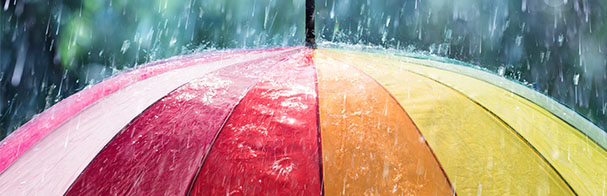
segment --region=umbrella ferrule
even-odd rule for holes
[[[315,5],[315,1],[313,0],[306,0],[306,22],[305,31],[306,37],[305,42],[305,46],[313,48],[316,48],[315,36],[314,32],[315,24],[314,19]]]

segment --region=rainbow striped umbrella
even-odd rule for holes
[[[0,148],[0,191],[5,195],[319,195],[468,195],[604,195],[607,191],[607,136],[605,132],[573,111],[545,96],[520,84],[475,68],[443,62],[368,51],[322,48],[291,47],[287,48],[210,52],[174,58],[149,64],[111,78],[67,98],[36,117],[2,141]]]

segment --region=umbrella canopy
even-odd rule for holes
[[[498,195],[600,195],[606,193],[607,171],[607,133],[570,109],[543,95],[520,84],[474,68],[437,61],[366,51],[297,47],[285,48],[211,52],[174,58],[153,63],[116,76],[69,97],[31,120],[0,143],[0,192],[10,195],[188,195],[319,195],[386,194],[429,195],[477,194]]]

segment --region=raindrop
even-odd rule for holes
[[[576,73],[575,75],[574,73],[573,81],[574,85],[576,85],[577,86],[579,82],[579,80],[580,74]]]
[[[335,1],[333,1],[332,6],[330,13],[330,19],[333,19],[334,18],[335,6]]]
[[[573,81],[575,88],[574,86],[575,99],[575,103],[578,103],[578,89],[579,77],[580,75],[576,73],[575,75],[574,73]]]
[[[420,22],[419,26],[418,35],[418,40],[422,40],[422,26]]]
[[[57,26],[56,30],[55,35],[58,35],[59,34],[59,30],[61,25],[61,21],[62,15],[63,7],[60,7],[59,12],[57,15]]]
[[[9,4],[10,0],[5,0],[4,8],[3,6],[4,11],[7,11],[9,7]]]
[[[122,45],[121,48],[121,53],[124,54],[125,54],[128,49],[129,49],[130,45],[131,44],[129,40],[125,40]]]
[[[445,32],[445,39],[447,40],[451,40],[452,36],[452,30],[451,29],[447,29]]]
[[[505,74],[506,68],[504,66],[500,66],[498,69],[498,73],[500,76],[504,76]]]
[[[267,7],[265,8],[264,17],[264,21],[263,28],[266,29],[268,19],[269,15],[269,7]]]
[[[51,21],[51,17],[49,17],[46,28],[45,33],[45,35],[48,35],[50,25]]]
[[[540,62],[543,63],[544,61],[545,53],[544,52],[540,52]]]
[[[518,47],[519,45],[520,47],[522,40],[523,36],[519,35],[517,36],[516,37],[515,41]]]
[[[14,71],[12,76],[11,83],[13,86],[17,86],[20,84],[24,69],[27,53],[27,45],[29,44],[24,41],[19,51],[16,62]]]
[[[170,47],[174,46],[177,41],[176,37],[172,37],[169,43],[169,47]]]
[[[494,11],[493,21],[491,25],[490,26],[490,33],[491,37],[493,37],[496,27],[496,23],[498,11],[498,10],[497,6]]]

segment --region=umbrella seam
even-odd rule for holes
[[[218,131],[215,135],[209,147],[199,165],[197,171],[191,180],[186,193],[186,196],[190,196],[197,180],[206,160],[214,145],[221,132],[225,126],[230,117],[233,113],[235,109],[239,106],[241,102],[250,91],[252,89],[259,83],[265,74],[266,73],[262,74],[259,74],[261,75],[257,78],[256,82],[249,86],[244,92],[240,98],[237,104],[234,105],[227,116],[225,118],[221,126]],[[275,55],[274,58],[279,57],[278,61],[279,61],[285,58],[287,58],[282,56],[283,55],[287,56],[292,54],[289,52],[293,52],[302,49],[296,49],[294,50]],[[265,72],[267,73],[268,70],[277,65],[273,65],[275,66],[268,67]]]
[[[476,101],[471,99],[470,97],[464,94],[458,90],[432,78],[427,77],[423,75],[412,71],[406,70],[401,69],[401,70],[426,78],[446,87],[461,95],[465,97],[476,105],[481,108],[507,127],[517,137],[531,148],[531,150],[545,162],[558,176],[567,186],[574,195],[578,195],[573,188],[556,169],[530,142],[524,138],[512,127],[501,118],[487,108],[482,105]]]
[[[63,195],[66,196],[70,191],[73,187],[76,181],[77,182],[82,176],[82,175],[91,164],[99,155],[100,153],[104,151],[109,144],[118,136],[125,131],[126,128],[137,119],[137,117],[146,112],[149,108],[153,106],[156,102],[153,102],[155,103],[149,105],[139,114],[132,119],[131,119],[129,123],[114,135],[95,156],[79,174],[66,190]],[[158,99],[159,100],[161,100],[182,87],[188,84],[190,82],[187,82],[183,84],[170,91],[168,94]],[[134,187],[132,187],[128,190],[130,191]]]
[[[115,93],[115,91],[96,100],[82,108],[66,119],[58,124],[58,125],[38,139],[40,140],[35,142],[21,153],[17,152],[18,156],[8,164],[5,168],[0,171],[0,176],[22,155],[28,151],[39,142],[41,141],[54,131],[56,129],[62,126],[73,118],[94,105],[108,96]],[[126,70],[122,73],[110,77],[94,85],[97,85],[102,83],[119,77],[120,75],[125,74],[132,73],[133,71],[142,70],[157,65],[173,63],[173,62],[181,60],[192,60],[192,57],[197,57],[204,53],[200,53],[196,54],[192,54],[183,56],[183,58],[179,57],[166,59],[141,65],[131,69]],[[210,63],[222,60],[223,59],[214,59],[225,53],[222,51],[214,51],[207,56],[203,56],[203,58],[208,58],[209,61],[201,62],[202,63]],[[147,78],[144,78],[135,82],[139,82],[158,76],[162,74],[181,69],[186,68],[198,65],[195,63],[191,63],[193,64],[168,70],[151,76]],[[25,130],[20,129],[27,126],[35,126],[29,123],[34,121],[36,117],[35,117],[24,124],[19,128],[12,133],[27,131]],[[263,50],[261,49],[256,49],[251,51],[227,50],[227,52],[231,51],[244,52],[238,55],[246,55],[252,52],[258,52]],[[11,133],[0,142],[0,148],[5,145],[1,142],[3,142],[10,138],[13,134]],[[275,48],[271,50],[273,51],[287,50],[296,47],[290,47],[286,48]],[[44,111],[40,114],[43,114],[51,109],[61,102],[59,102],[52,106],[47,110]],[[64,100],[68,99],[73,96],[85,90],[84,89],[64,99]],[[116,90],[116,92],[121,89],[125,88],[135,83],[133,83],[121,87],[121,88]],[[227,59],[237,57],[235,56],[231,56]]]
[[[119,135],[135,120],[136,120],[138,116],[145,112],[157,102],[154,102],[146,107],[141,113],[129,121],[129,123],[114,135],[104,146],[97,154],[87,165],[82,171],[75,179],[66,190],[63,195],[67,195],[72,188],[73,186],[78,180],[84,172],[103,150]],[[191,80],[180,85],[172,90],[164,96],[159,98],[158,100],[160,100],[168,96],[177,90],[193,81],[206,76],[206,75],[211,74],[215,72],[229,67],[236,66],[246,63],[248,63],[258,61],[263,59],[253,59],[253,60],[237,63],[223,67],[214,71],[210,72],[199,77]],[[86,109],[91,106],[95,105],[99,102],[96,102],[84,108]],[[200,65],[208,63],[217,62],[215,61],[211,61],[213,62],[205,62],[201,64],[197,64]],[[226,59],[218,59],[217,61],[225,60]],[[235,58],[239,56],[234,56],[231,58]],[[278,53],[280,54],[275,54],[277,55],[284,54],[282,53]],[[241,55],[247,55],[245,54],[247,53],[243,54]],[[196,65],[191,65],[194,66],[198,66]]]
[[[492,82],[488,80],[480,78],[470,74],[462,73],[466,76],[479,80],[486,82],[500,88],[513,94],[536,105],[537,105],[568,125],[574,128],[583,135],[591,141],[600,147],[607,152],[607,146],[599,142],[599,140],[592,137],[580,126],[573,125],[570,121],[574,121],[573,119],[567,120],[560,115],[556,112],[551,110],[547,107],[544,107],[537,102],[541,101],[535,101],[527,97],[522,95],[522,93],[516,92],[501,85],[497,82]],[[596,124],[585,117],[586,116],[581,115],[571,108],[566,105],[562,104],[561,102],[550,97],[545,97],[547,96],[543,94],[539,94],[550,100],[554,101],[564,107],[575,112],[575,114],[578,114],[581,119],[589,122],[594,125],[600,130]],[[457,73],[452,70],[435,66],[420,63],[418,64],[427,67],[434,68],[453,73]],[[538,93],[537,91],[533,90],[533,92]],[[600,132],[597,134],[601,134]],[[527,88],[526,86],[523,87]],[[407,62],[409,61],[404,61]]]
[[[438,159],[438,158],[427,141],[424,136],[421,132],[418,127],[410,116],[407,112],[393,95],[380,83],[374,78],[370,76],[370,75],[354,66],[353,66],[349,64],[345,64],[348,66],[361,73],[369,78],[375,83],[382,88],[399,107],[406,115],[407,117],[411,122],[415,128],[415,129],[420,135],[420,136],[424,137],[424,142],[427,147],[441,170],[445,178],[449,184],[453,193],[453,195],[457,195],[455,189],[442,165]],[[333,59],[333,60],[338,61],[338,60]]]
[[[323,169],[322,148],[321,126],[320,121],[320,112],[319,91],[319,86],[318,88],[319,81],[318,70],[315,63],[314,64],[315,51],[316,50],[312,49],[310,61],[312,61],[310,63],[313,67],[315,71],[315,78],[314,83],[315,81],[316,105],[316,111],[317,131],[318,153],[319,169],[319,173],[321,189],[321,196],[325,195],[324,188],[324,178]]]
[[[516,95],[524,99],[541,107],[551,114],[575,129],[607,152],[607,147],[604,142],[600,142],[599,138],[592,137],[581,127],[586,126],[597,134],[602,135],[606,137],[607,130],[603,130],[596,124],[558,100],[538,92],[536,90],[530,89],[527,86],[520,84],[520,82],[505,78],[506,82],[510,82],[516,85],[523,86],[522,90],[517,90],[515,93],[514,89],[508,89],[496,82],[479,77],[471,73],[462,73],[463,75],[477,79],[491,84]],[[394,57],[405,62],[417,64],[423,66],[442,70],[455,73],[453,69],[457,68],[448,68],[430,65],[429,63],[423,62],[412,62],[406,59],[407,58],[424,61],[430,59],[424,59],[419,57],[407,56],[404,54],[395,54]],[[556,103],[556,107],[561,106],[574,112],[570,118],[561,117],[561,114],[548,108],[545,104],[540,105],[539,103],[542,98],[548,102],[552,101]],[[523,95],[523,91],[527,90],[537,94],[532,94],[529,96],[540,96],[538,99],[532,99]],[[472,69],[472,71],[477,71],[483,74],[493,74],[490,72],[471,68],[466,66],[458,65],[464,68]],[[365,50],[381,56],[383,58],[389,57],[372,49],[365,49]],[[585,121],[578,124],[577,126],[572,123],[578,119]],[[336,48],[331,48],[329,49],[338,50],[351,51],[351,50]],[[447,63],[442,61],[437,61],[441,63]],[[473,66],[473,65],[465,63],[466,65]]]
[[[75,116],[77,116],[83,112],[96,105],[101,101],[105,99],[109,96],[136,83],[141,82],[154,77],[159,76],[163,74],[177,70],[194,66],[201,64],[201,63],[198,64],[192,63],[192,65],[184,67],[180,67],[176,69],[169,70],[165,72],[155,75],[154,76],[137,81],[136,82],[122,87],[114,92],[113,92],[102,97],[88,105],[84,107],[79,111],[75,113],[71,116],[59,124],[52,130],[47,133],[31,146],[26,150],[19,155],[13,162],[0,172],[0,176],[11,167],[13,163],[19,159],[21,155],[25,154],[27,152],[33,147],[52,133],[57,129],[61,127],[68,122],[74,119]],[[216,62],[222,59],[219,59],[206,62],[202,62],[202,64]],[[132,71],[137,70],[135,69],[126,71],[122,74],[130,73]],[[120,75],[116,75],[107,79],[112,79]],[[215,57],[213,54],[207,57]],[[169,61],[165,63],[172,63],[172,61]],[[73,95],[75,95],[80,92],[78,92]],[[25,126],[27,124],[27,123],[23,125]],[[182,86],[176,87],[178,88]],[[173,92],[171,91],[169,94]],[[50,109],[53,107],[49,108]]]

